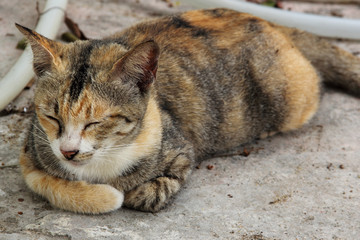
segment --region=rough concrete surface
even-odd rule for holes
[[[360,99],[332,90],[326,89],[319,112],[309,124],[296,132],[282,134],[244,146],[249,156],[231,156],[207,160],[195,169],[186,186],[166,209],[156,214],[139,212],[127,209],[121,209],[115,212],[96,216],[75,214],[53,208],[47,201],[29,191],[22,179],[18,165],[18,155],[32,109],[31,100],[33,89],[25,91],[13,104],[11,113],[1,113],[0,118],[0,239],[215,239],[360,239]],[[75,20],[89,37],[96,38],[108,35],[144,18],[184,10],[184,6],[169,8],[167,2],[152,0],[119,0],[73,1],[68,4],[67,12],[70,17]],[[12,23],[17,22],[34,28],[36,20],[35,1],[14,0],[0,2],[0,50],[1,54],[0,77],[4,75],[22,52],[15,49],[16,42],[22,38]],[[360,42],[341,41],[337,43],[356,54],[360,53]],[[360,16],[360,8],[354,4],[351,13]],[[302,3],[288,3],[294,12]],[[334,5],[339,11],[349,6]],[[41,0],[40,10],[45,3]],[[60,33],[66,30],[63,25]]]

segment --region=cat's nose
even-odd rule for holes
[[[68,160],[72,160],[79,151],[80,150],[65,151],[61,149],[60,150],[64,157]]]

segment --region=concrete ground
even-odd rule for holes
[[[360,239],[360,99],[332,90],[326,90],[318,113],[310,123],[298,131],[281,135],[245,145],[250,156],[231,156],[207,160],[195,169],[186,186],[167,208],[155,214],[122,209],[112,213],[94,216],[74,214],[53,208],[47,201],[32,193],[25,185],[18,166],[18,155],[32,111],[31,101],[33,89],[27,90],[8,108],[13,111],[0,113],[0,239],[263,239]],[[170,8],[167,2],[154,0],[128,0],[124,1],[108,0],[70,1],[67,10],[68,15],[75,20],[89,37],[98,38],[122,29],[144,18],[183,10],[188,8],[173,1],[174,7]],[[0,2],[0,50],[1,54],[0,77],[4,75],[22,52],[15,49],[16,42],[22,38],[14,26],[14,21],[34,28],[36,20],[35,1],[13,0]],[[360,8],[355,5],[339,6],[333,4],[337,12],[349,17],[360,16]],[[338,41],[336,43],[358,55],[360,51],[360,42]],[[285,3],[294,10],[306,11],[306,4],[296,3]],[[323,14],[331,14],[332,9],[328,11],[320,6],[317,10]],[[41,0],[40,9],[45,3]],[[66,31],[64,25],[60,32]]]

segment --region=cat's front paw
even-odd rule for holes
[[[51,203],[55,206],[60,208],[74,212],[90,214],[94,214],[105,213],[113,211],[118,209],[122,206],[124,199],[124,194],[113,187],[109,185],[101,184],[90,184],[83,182],[76,181],[72,182],[67,183],[68,186],[64,188],[64,193],[56,192],[53,197],[48,198]],[[73,191],[70,192],[69,185]]]
[[[48,196],[49,201],[55,206],[65,210],[68,210],[73,212],[91,214],[97,214],[110,212],[118,209],[122,206],[124,199],[124,194],[113,187],[109,185],[101,184],[90,184],[80,181],[75,181],[73,182],[67,182],[63,188],[54,189],[53,196]],[[64,191],[55,191],[61,189]]]
[[[95,188],[93,190],[95,194],[94,197],[98,197],[99,198],[90,202],[89,201],[90,207],[88,211],[84,211],[84,213],[91,213],[93,214],[110,212],[118,209],[122,206],[124,199],[124,194],[110,185],[100,184],[96,184],[98,185],[91,185]]]
[[[114,211],[122,206],[124,199],[124,194],[112,186],[103,184],[90,184],[83,181],[70,181],[54,177],[38,170],[33,170],[28,172],[24,171],[25,180],[27,184],[32,190],[48,199],[50,203],[56,207],[69,211],[81,213],[94,214],[104,213]]]
[[[125,201],[124,206],[142,211],[151,212],[157,212],[163,208],[174,194],[179,191],[181,185],[178,179],[173,179],[165,177],[160,177],[151,181],[139,186],[136,188],[126,193]]]

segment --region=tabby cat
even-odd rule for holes
[[[23,175],[28,186],[35,192],[48,199],[54,206],[74,212],[95,214],[112,211],[124,206],[143,211],[156,212],[165,206],[184,184],[196,162],[235,148],[244,143],[280,132],[284,132],[296,129],[308,122],[318,109],[321,81],[344,88],[353,94],[360,95],[360,59],[308,33],[276,25],[251,15],[225,9],[191,11],[171,16],[161,17],[138,24],[103,40],[88,40],[65,44],[50,40],[27,28],[16,25],[27,38],[33,50],[33,64],[37,79],[35,98],[35,113],[20,159]]]

